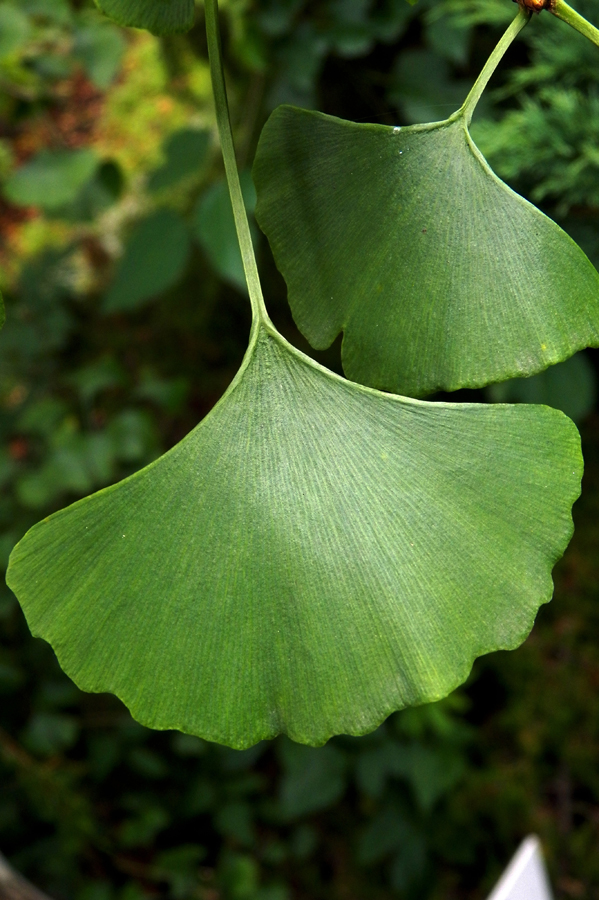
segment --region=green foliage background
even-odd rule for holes
[[[587,471],[574,541],[557,572],[557,593],[522,650],[480,660],[465,688],[441,703],[397,714],[372,735],[358,739],[338,737],[318,751],[282,740],[239,753],[178,734],[150,732],[135,723],[114,697],[81,694],[61,672],[48,646],[31,638],[8,589],[0,596],[0,848],[25,874],[59,900],[135,900],[146,897],[246,900],[380,897],[483,898],[523,835],[533,830],[542,835],[558,897],[599,898],[599,811],[598,600],[599,420],[594,410],[594,356],[588,353],[533,379],[493,387],[490,398],[554,402],[581,421]],[[91,3],[50,0],[0,0],[0,285],[6,294],[7,323],[0,337],[0,552],[4,564],[14,543],[32,523],[80,496],[126,476],[175,443],[212,407],[234,374],[247,342],[249,311],[214,132],[201,9],[190,35],[159,39],[121,29],[103,20]],[[506,0],[446,0],[409,6],[404,0],[253,0],[229,0],[222,13],[240,165],[248,172],[264,117],[279,102],[291,102],[360,121],[401,124],[444,118],[460,103],[514,9]],[[559,221],[596,262],[599,255],[597,50],[564,25],[541,15],[510,51],[473,123],[473,136],[498,173]],[[281,331],[306,352],[286,306],[284,286],[256,229],[256,239],[269,310]],[[339,343],[317,358],[339,372]],[[587,0],[579,10],[599,22],[598,0]],[[256,199],[245,175],[246,202],[251,212]],[[458,399],[481,399],[481,393],[461,392]]]

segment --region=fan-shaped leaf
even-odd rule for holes
[[[518,645],[529,632],[538,607],[552,596],[551,569],[571,535],[570,508],[579,491],[581,460],[577,430],[562,413],[544,407],[429,404],[380,393],[347,382],[307,359],[267,325],[255,326],[246,359],[225,396],[198,427],[166,455],[128,479],[79,502],[36,525],[13,551],[7,580],[20,600],[33,632],[51,642],[64,669],[84,690],[116,692],[141,722],[156,728],[175,728],[241,748],[283,731],[297,741],[320,745],[333,733],[364,734],[396,708],[440,698],[465,679],[477,654]]]
[[[402,128],[355,124],[318,113],[283,106],[274,112],[263,130],[254,169],[258,194],[257,219],[270,241],[278,265],[287,282],[291,307],[297,324],[313,346],[325,349],[343,329],[343,366],[348,377],[373,386],[418,396],[440,389],[453,390],[535,373],[585,347],[599,344],[599,275],[578,246],[552,221],[497,179],[472,141],[462,111],[440,123]]]
[[[188,31],[192,26],[194,21],[195,5],[194,0],[95,0],[96,4],[102,12],[121,25],[146,29],[157,35],[164,35]]]

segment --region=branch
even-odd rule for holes
[[[10,866],[2,854],[0,852],[0,900],[49,900],[49,898],[26,880],[14,870]]]

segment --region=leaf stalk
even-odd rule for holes
[[[460,114],[464,116],[466,125],[470,124],[475,108],[483,92],[505,53],[513,41],[528,22],[532,14],[530,10],[520,7],[516,16],[505,32],[489,57],[460,110]]]
[[[572,27],[589,40],[599,47],[599,30],[572,8],[568,4],[565,0],[552,0],[548,8],[551,13]]]
[[[235,223],[252,310],[253,322],[253,330],[260,323],[271,323],[264,302],[250,230],[239,178],[232,133],[222,59],[222,52],[218,19],[218,0],[205,0],[205,18],[211,75],[217,122],[226,175],[233,211]]]

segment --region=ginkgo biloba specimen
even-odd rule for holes
[[[515,647],[528,633],[539,605],[551,598],[551,569],[572,535],[571,506],[579,491],[582,463],[577,430],[564,415],[547,407],[429,403],[383,394],[333,375],[288,344],[274,328],[265,310],[234,156],[219,48],[216,0],[205,5],[214,92],[224,158],[253,313],[249,347],[240,370],[224,397],[196,429],[163,457],[124,481],[81,501],[34,526],[12,552],[8,576],[34,633],[50,640],[66,672],[84,689],[117,692],[140,721],[157,728],[178,728],[240,748],[283,731],[297,740],[318,745],[335,732],[363,733],[375,727],[392,709],[441,697],[465,678],[475,656],[493,649]]]

